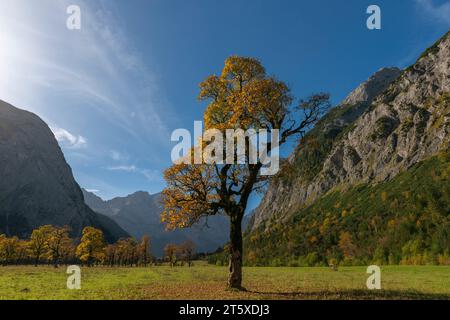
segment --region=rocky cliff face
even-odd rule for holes
[[[311,203],[320,196],[335,188],[345,189],[360,183],[375,183],[388,180],[420,161],[449,147],[450,95],[450,35],[448,33],[424,53],[415,64],[402,72],[395,69],[385,69],[378,72],[349,95],[341,105],[331,111],[305,138],[303,142],[290,157],[279,177],[272,182],[264,198],[254,214],[252,228],[254,229],[264,224],[270,224],[271,219],[288,217],[290,213]]]
[[[136,238],[140,238],[144,235],[148,235],[151,237],[152,249],[152,253],[158,256],[162,256],[164,247],[167,243],[175,243],[179,244],[188,239],[195,243],[197,252],[213,252],[228,241],[229,225],[227,218],[223,216],[217,216],[209,217],[207,224],[203,221],[190,228],[171,231],[165,230],[165,226],[161,222],[160,215],[163,210],[160,193],[151,195],[146,192],[139,191],[128,196],[115,198],[108,201],[104,201],[94,194],[83,190],[85,197],[86,204],[91,207],[94,211],[106,215],[115,221],[131,235]]]
[[[73,177],[72,172],[63,155],[53,134],[49,128],[39,117],[32,113],[18,109],[0,100],[0,234],[15,235],[22,237],[28,237],[33,229],[46,224],[50,224],[59,226],[68,225],[72,228],[72,236],[79,237],[83,228],[87,226],[94,226],[103,230],[107,239],[112,241],[127,234],[115,223],[108,218],[95,213],[84,204],[83,194]]]

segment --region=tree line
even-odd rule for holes
[[[136,266],[147,266],[153,263],[160,263],[166,260],[172,267],[178,261],[184,261],[190,266],[192,260],[195,256],[195,244],[189,240],[180,245],[168,244],[166,247],[164,260],[156,259],[151,253],[151,244],[149,235],[145,235],[139,240],[132,238],[123,238],[112,244],[106,244],[102,231],[93,227],[85,227],[82,232],[81,239],[70,238],[70,230],[68,226],[60,227],[49,225],[45,225],[33,230],[29,239],[20,239],[16,236],[8,237],[2,234],[0,236],[0,265],[32,265],[48,264],[56,267],[60,265],[79,264],[90,266],[98,265],[131,267]]]

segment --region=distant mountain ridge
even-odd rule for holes
[[[96,195],[83,189],[84,196],[86,204],[96,212],[103,214],[112,219],[131,235],[136,238],[140,238],[144,235],[148,235],[151,237],[152,249],[152,253],[158,256],[162,256],[164,247],[167,243],[180,243],[189,239],[195,243],[197,252],[210,252],[214,251],[225,244],[228,240],[229,228],[229,223],[227,217],[219,215],[210,217],[194,226],[190,228],[167,231],[160,219],[160,215],[163,210],[163,206],[160,193],[150,195],[149,193],[141,191],[136,192],[125,197],[117,197],[106,202]]]
[[[82,230],[85,226],[92,226],[102,229],[108,241],[114,241],[121,237],[127,236],[127,233],[108,217],[93,212],[84,202],[83,195],[80,188],[74,179],[70,166],[66,162],[63,154],[52,132],[45,122],[36,115],[30,112],[16,108],[0,99],[0,234],[4,233],[9,236],[15,235],[24,238],[29,236],[34,228],[47,224],[59,226],[70,225],[72,237],[80,237]]]

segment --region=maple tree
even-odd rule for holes
[[[81,241],[76,250],[76,254],[78,258],[89,266],[93,265],[95,261],[102,261],[104,258],[104,246],[105,248],[103,232],[100,230],[93,227],[85,227],[82,232],[82,236]]]
[[[61,257],[72,245],[72,240],[70,239],[69,232],[70,228],[68,226],[62,227],[53,227],[53,226],[49,228],[49,232],[47,240],[47,245],[48,249],[49,257],[53,263],[54,267],[58,267],[59,262]]]
[[[176,264],[178,256],[178,251],[179,253],[178,247],[174,244],[168,243],[164,248],[164,255],[166,259],[170,264],[171,268],[172,267]]]
[[[141,241],[138,246],[138,250],[139,260],[142,265],[146,266],[150,263],[152,259],[151,254],[151,244],[150,237],[151,236],[145,235],[141,238]]]
[[[182,256],[184,260],[188,265],[188,267],[191,267],[192,263],[192,260],[195,254],[195,243],[189,239],[187,240],[181,244],[180,249]]]
[[[50,225],[45,225],[33,230],[31,235],[29,244],[30,250],[34,258],[34,263],[36,268],[42,256],[46,255],[48,248],[48,239],[51,231],[53,227]]]
[[[206,78],[200,85],[199,99],[208,102],[204,116],[205,130],[213,129],[225,135],[227,129],[242,130],[265,130],[270,131],[279,130],[279,145],[283,144],[292,136],[301,136],[317,122],[330,107],[329,96],[323,93],[315,94],[294,104],[294,99],[288,86],[274,77],[267,75],[265,69],[257,59],[247,57],[231,56],[226,61],[220,76],[212,75]],[[251,137],[245,136],[246,147],[245,157],[234,164],[217,162],[196,164],[183,162],[174,164],[165,171],[164,175],[167,185],[163,192],[165,206],[161,216],[169,229],[189,227],[205,216],[223,214],[229,217],[230,223],[229,268],[228,287],[242,290],[242,261],[243,257],[242,222],[251,193],[263,187],[269,177],[259,174],[264,165],[260,158],[256,163],[250,159]],[[266,144],[267,154],[273,150],[270,142]],[[234,138],[234,151],[238,148],[237,142]],[[191,153],[196,153],[194,147]],[[236,158],[238,152],[233,153]],[[200,141],[207,144],[209,141]]]

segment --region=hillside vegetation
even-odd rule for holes
[[[392,180],[374,185],[362,184],[347,190],[335,188],[310,206],[295,213],[287,222],[281,223],[272,222],[267,229],[263,226],[246,237],[245,246],[247,265],[292,265],[309,266],[333,264],[353,265],[382,264],[437,264],[446,265],[450,264],[449,250],[450,246],[450,151],[448,150],[419,163],[407,171],[400,173]]]

